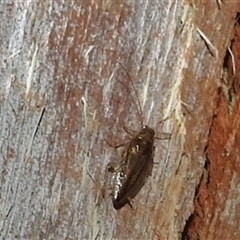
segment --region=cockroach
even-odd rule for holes
[[[118,210],[128,204],[132,207],[131,200],[137,195],[144,185],[148,177],[151,175],[153,167],[154,149],[154,138],[155,134],[154,130],[141,122],[141,128],[139,132],[132,134],[127,130],[125,129],[128,133],[132,135],[131,140],[125,145],[121,155],[119,161],[116,166],[112,166],[110,162],[108,165],[108,171],[113,173],[113,187],[112,200],[114,208]],[[119,63],[125,71],[131,83],[137,98],[138,103],[141,114],[142,114],[142,110],[138,96],[137,92],[131,79],[127,71],[123,65]],[[117,148],[118,146],[114,146]]]
[[[151,174],[153,166],[154,144],[154,130],[150,128],[146,125],[142,125],[141,129],[137,135],[131,139],[129,143],[126,146],[122,153],[120,162],[118,166],[114,168],[113,175],[114,183],[113,200],[112,198],[114,208],[117,210],[128,204],[131,206],[131,201],[138,193],[144,185],[147,179]]]

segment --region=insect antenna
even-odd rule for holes
[[[117,62],[124,70],[130,82],[136,96],[138,104],[138,109],[137,107],[138,114],[140,117],[141,122],[141,126],[143,126],[143,112],[140,101],[138,95],[137,91],[129,74],[127,70],[122,64],[123,63],[121,63],[117,61]],[[121,82],[126,88],[129,93],[129,89],[127,89],[127,87]],[[131,96],[131,93],[130,94]]]

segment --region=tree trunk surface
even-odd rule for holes
[[[4,1],[0,3],[1,31],[0,119],[1,123],[0,140],[1,151],[0,158],[1,187],[0,196],[0,239],[59,239],[133,239],[157,239],[161,240],[190,239],[199,240],[240,239],[240,70],[240,1],[223,1],[219,0],[195,1],[115,0],[75,1],[67,0],[47,1]],[[124,130],[124,126],[138,132],[145,123],[155,131],[155,153],[152,174],[132,202],[132,209],[128,204],[119,210],[114,210],[112,202],[112,173],[107,171],[108,162],[119,163],[125,146],[115,149],[109,145],[125,144],[133,137]],[[171,133],[171,137],[160,139],[163,135]]]

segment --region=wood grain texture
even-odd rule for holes
[[[0,161],[1,184],[0,207],[1,211],[0,226],[1,239],[167,239],[180,239],[187,220],[194,209],[194,196],[204,170],[206,157],[205,148],[207,144],[213,116],[216,109],[223,59],[232,38],[236,12],[239,7],[237,1],[222,2],[216,1],[161,1],[154,0],[128,1],[79,1],[63,0],[61,1],[9,1],[0,3],[1,29],[1,85],[0,98],[1,102]],[[117,161],[121,150],[115,151],[105,143],[105,138],[113,144],[126,141],[129,137],[123,130],[124,124],[135,130],[140,129],[140,120],[136,98],[125,72],[117,62],[121,62],[126,68],[136,88],[142,104],[144,122],[154,129],[157,136],[164,132],[173,134],[170,140],[155,140],[156,149],[152,176],[134,200],[134,209],[125,207],[119,211],[114,210],[108,192],[108,183],[105,172],[107,164],[111,161]],[[158,122],[168,117],[162,124]]]
[[[185,235],[190,239],[240,239],[239,221],[240,193],[239,188],[240,184],[239,171],[240,167],[239,162],[239,147],[240,137],[239,133],[240,125],[240,106],[239,101],[240,97],[240,74],[239,76],[240,62],[239,54],[240,46],[240,30],[239,11],[236,15],[234,27],[234,34],[232,35],[231,44],[227,50],[224,58],[221,82],[221,87],[218,94],[215,114],[213,116],[212,122],[209,134],[209,141],[206,147],[206,160],[201,180],[196,192],[194,203],[195,206],[193,214],[190,216],[185,228]]]

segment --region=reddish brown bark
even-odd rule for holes
[[[240,8],[238,1],[155,1],[151,0],[135,1],[64,1],[8,1],[0,4],[2,24],[1,29],[1,122],[0,143],[1,149],[0,162],[1,184],[0,207],[2,211],[0,235],[2,239],[182,239],[213,239],[239,237],[238,223],[239,175],[238,166],[239,112],[238,33],[237,12]],[[119,161],[121,150],[110,149],[105,140],[115,145],[130,139],[123,129],[124,124],[138,132],[142,118],[155,132],[158,137],[163,132],[172,133],[171,140],[155,140],[155,163],[152,175],[134,200],[133,209],[126,206],[117,212],[113,208],[106,180],[106,166],[111,161]],[[122,63],[131,77],[143,108],[143,116],[139,116],[138,106],[133,88],[123,69],[117,62]],[[232,51],[235,59],[236,73],[231,75],[231,58],[225,56],[233,38]],[[222,77],[227,66],[228,78]]]
[[[239,227],[240,223],[239,206],[240,208],[239,193],[239,185],[240,181],[239,174],[240,166],[239,155],[240,137],[239,133],[240,123],[240,110],[239,106],[240,96],[239,86],[240,80],[239,72],[240,68],[240,46],[239,35],[240,37],[239,13],[236,17],[234,33],[230,50],[227,50],[223,67],[223,71],[222,86],[219,92],[216,111],[213,118],[209,139],[209,143],[206,150],[207,154],[207,160],[205,166],[205,170],[200,183],[195,200],[195,210],[189,221],[189,225],[188,234],[191,239],[240,239],[240,232]],[[233,56],[231,56],[230,51],[232,52]]]

